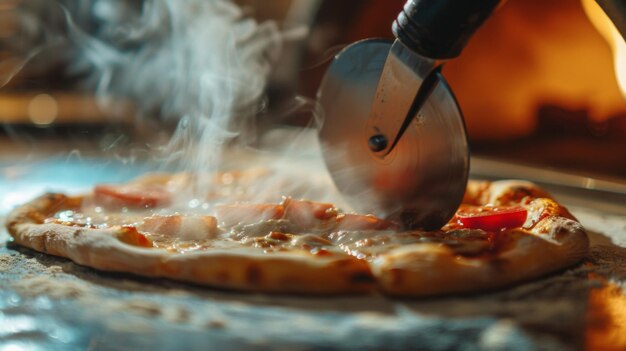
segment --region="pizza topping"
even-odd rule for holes
[[[281,219],[277,221],[273,219],[252,224],[244,225],[237,225],[231,229],[231,233],[233,233],[232,238],[237,240],[241,240],[252,237],[258,237],[265,236],[272,232],[291,233],[295,232],[293,225],[289,221]]]
[[[43,221],[43,223],[47,224],[51,223],[56,224],[67,226],[78,227],[90,229],[105,228],[106,226],[101,227],[90,223],[81,222],[65,221],[55,218],[48,218]]]
[[[158,216],[148,217],[144,218],[143,223],[138,226],[138,229],[144,232],[146,232],[166,236],[175,236],[177,233],[179,226],[180,228],[181,217],[177,215],[171,216]]]
[[[442,231],[426,232],[418,231],[397,233],[390,231],[363,231],[339,232],[329,235],[329,238],[344,251],[349,254],[361,259],[370,259],[380,254],[388,251],[397,247],[413,244],[431,243],[446,246],[456,254],[466,256],[474,256],[490,252],[488,251],[493,248],[490,234],[482,230],[470,229],[459,229],[446,232]]]
[[[56,213],[53,217],[45,219],[44,223],[52,223],[64,225],[68,226],[72,226],[90,228],[106,228],[108,225],[100,224],[96,224],[94,220],[89,216],[83,214],[79,212],[72,210],[64,210]]]
[[[280,232],[278,232],[274,231],[269,233],[266,237],[273,240],[283,241],[287,241],[291,239],[291,237],[287,234]]]
[[[330,237],[341,249],[347,253],[360,259],[366,259],[376,255],[389,249],[400,245],[419,242],[420,238],[419,233],[397,233],[390,231],[346,231],[332,234]]]
[[[306,234],[302,235],[297,235],[292,239],[291,244],[296,247],[302,247],[307,248],[325,246],[329,246],[333,244],[330,241],[321,237],[317,235],[311,234]]]
[[[65,209],[55,213],[52,218],[47,219],[46,222],[62,223],[66,225],[77,226],[81,226],[89,228],[98,228],[102,229],[115,226],[132,225],[141,222],[142,216],[138,216],[127,214],[117,213],[103,210],[99,207],[82,206],[84,207],[81,209]]]
[[[263,237],[255,237],[245,238],[242,243],[251,245],[255,247],[264,248],[286,248],[288,245],[293,235],[279,232],[272,232]]]
[[[282,205],[276,204],[238,204],[234,205],[218,205],[214,208],[217,217],[221,225],[227,227],[231,227],[237,225],[246,225],[269,220],[274,220],[282,218],[284,213],[284,209]]]
[[[152,241],[142,234],[137,231],[136,227],[132,226],[122,226],[117,233],[117,238],[121,241],[125,243],[133,246],[146,247],[153,247]]]
[[[295,200],[291,198],[287,198],[282,202],[285,209],[284,218],[289,220],[296,225],[305,228],[318,227],[326,223],[331,219],[337,217],[337,209],[332,204],[303,200]]]
[[[499,207],[484,206],[480,207],[465,207],[459,210],[456,215],[456,219],[458,224],[465,228],[480,229],[487,231],[498,231],[505,229],[520,227],[526,222],[527,216],[527,209],[518,206],[510,207]]]
[[[178,233],[178,238],[185,240],[195,240],[210,239],[216,237],[218,231],[216,218],[212,216],[183,216]]]
[[[326,237],[337,245],[352,245],[360,241],[377,238],[376,240],[380,240],[379,237],[389,238],[396,233],[392,231],[380,231],[365,230],[361,231],[339,231],[331,233]]]
[[[174,215],[170,216],[154,216],[144,218],[143,223],[138,227],[142,231],[152,233],[170,238],[177,238],[183,240],[198,240],[214,238],[217,233],[217,220],[211,216],[193,216]]]
[[[341,214],[337,216],[337,220],[338,224],[336,229],[341,230],[353,231],[356,230],[376,230],[397,229],[395,224],[391,222],[378,218],[372,215],[346,214]]]
[[[281,244],[281,243],[271,240],[269,240],[265,237],[259,237],[255,238],[246,238],[248,239],[242,241],[242,243],[250,245],[257,248],[271,248],[282,245]]]
[[[323,248],[316,247],[310,250],[312,254],[323,257],[326,256],[330,256],[334,254],[332,252],[328,250]]]
[[[164,185],[158,184],[128,184],[126,185],[97,185],[94,189],[94,196],[97,203],[106,207],[115,207],[152,208],[169,204],[171,200],[171,194]]]
[[[301,249],[309,251],[314,254],[321,256],[328,255],[333,251],[339,252],[340,250],[332,246],[332,242],[317,235],[311,234],[302,234],[302,235],[282,233],[282,232],[273,231],[264,236],[252,237],[246,237],[241,239],[240,243],[263,249],[267,252],[279,250],[278,251],[293,249]]]

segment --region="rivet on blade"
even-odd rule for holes
[[[388,140],[385,136],[381,134],[377,134],[370,137],[368,141],[368,145],[369,145],[371,151],[376,152],[382,151],[386,148],[388,144]]]

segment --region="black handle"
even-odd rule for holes
[[[406,46],[424,56],[435,59],[446,59],[458,56],[471,36],[499,4],[502,0],[408,0],[392,27],[393,34]]]
[[[626,2],[619,0],[596,0],[596,1],[612,21],[625,40],[626,38]]]

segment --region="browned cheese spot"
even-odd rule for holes
[[[520,200],[525,197],[533,195],[533,191],[532,191],[526,187],[518,186],[519,187],[514,187],[512,190],[511,196],[512,200]]]
[[[319,248],[315,248],[310,252],[317,256],[332,256],[332,253],[329,251],[325,249]]]
[[[271,239],[282,241],[285,241],[290,240],[289,236],[281,232],[273,231],[267,236],[267,237]]]

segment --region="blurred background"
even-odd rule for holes
[[[510,0],[498,10],[475,35],[460,57],[446,64],[443,71],[456,95],[464,113],[473,154],[507,161],[612,179],[626,179],[626,108],[624,86],[620,86],[620,69],[626,71],[624,41],[593,1],[568,0],[556,1],[530,0]],[[119,153],[150,143],[158,143],[168,139],[175,123],[160,118],[137,118],[134,100],[117,99],[113,108],[102,109],[101,101],[88,90],[80,88],[81,75],[67,76],[62,57],[69,52],[61,46],[35,54],[25,62],[19,59],[27,50],[28,40],[21,41],[19,36],[46,37],[46,32],[24,33],[23,18],[18,17],[20,0],[2,0],[0,4],[0,148],[2,159],[19,159],[78,151],[83,155],[105,155],[112,150]],[[403,0],[272,0],[236,0],[245,13],[260,21],[274,20],[282,32],[293,34],[283,45],[280,56],[276,58],[267,87],[262,110],[256,118],[263,122],[306,125],[310,112],[284,118],[284,110],[297,96],[313,98],[329,61],[342,47],[357,40],[374,37],[391,37],[391,23],[404,4]],[[89,11],[97,12],[99,1],[93,0],[74,10],[87,13],[81,26],[95,32],[98,25],[89,22]],[[64,13],[41,11],[38,20],[64,22]],[[131,7],[127,11],[138,11],[138,7]],[[39,69],[43,60],[46,70]]]

